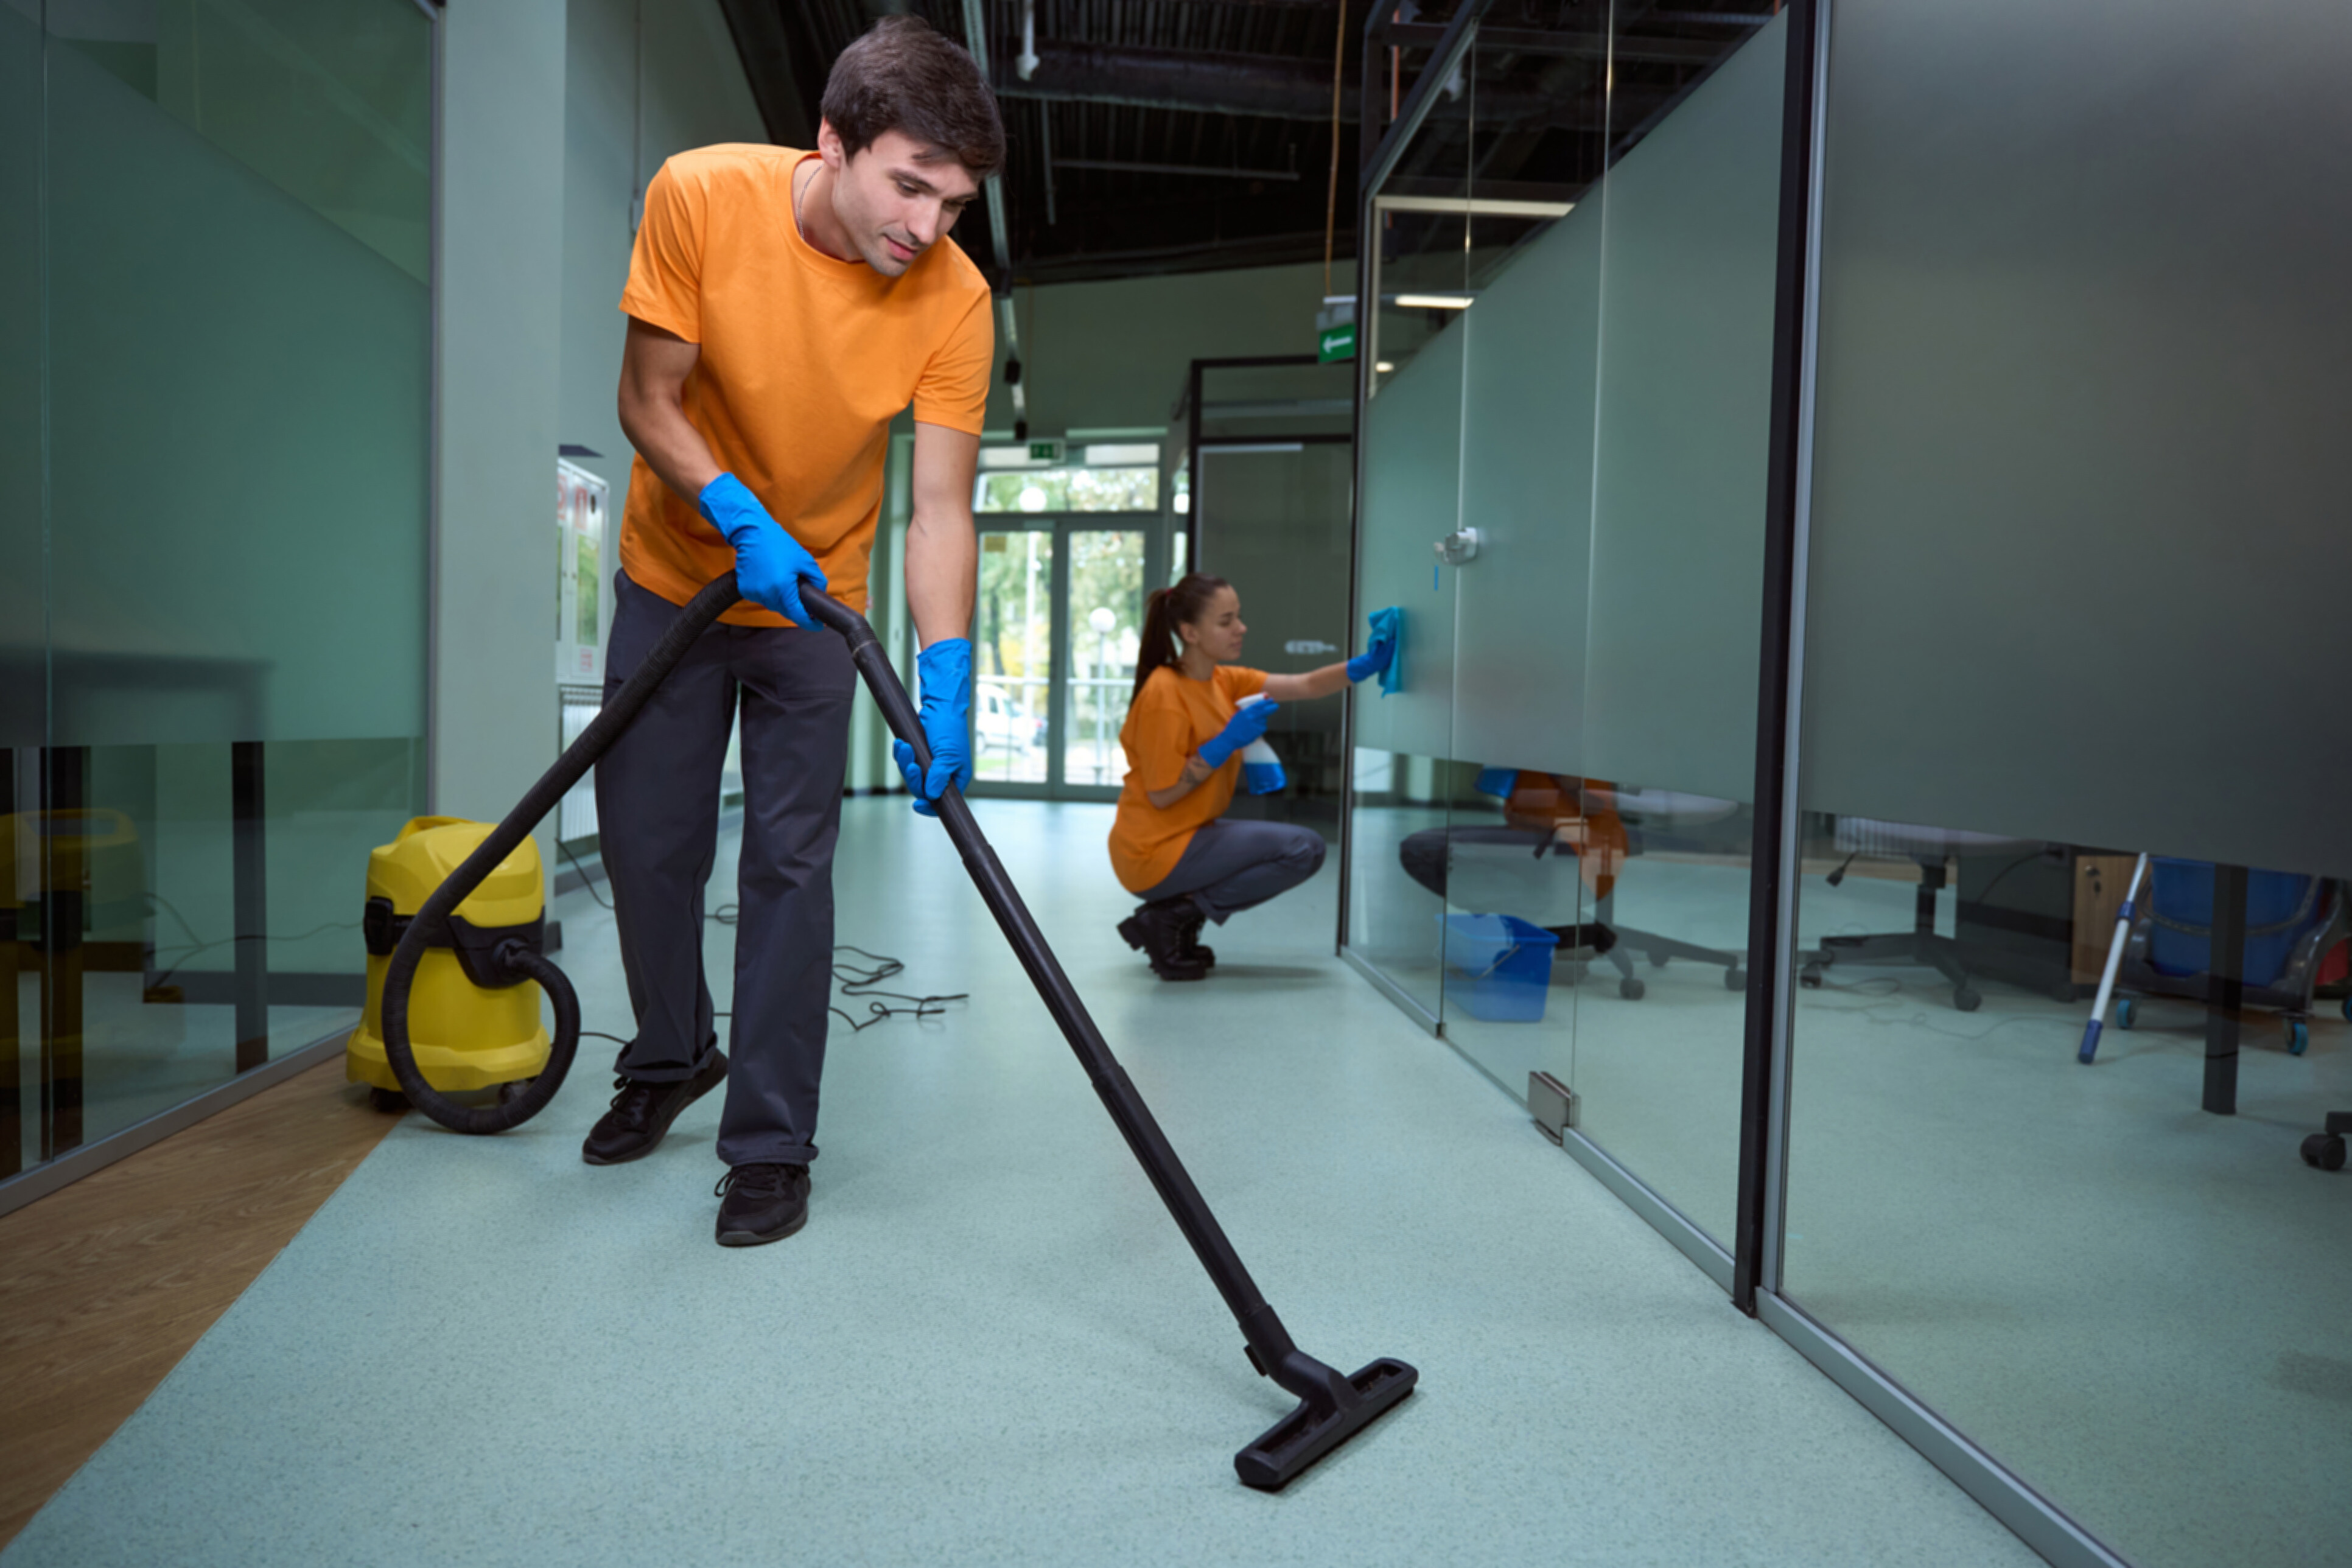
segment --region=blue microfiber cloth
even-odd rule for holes
[[[1374,642],[1385,636],[1394,643],[1395,651],[1387,668],[1378,675],[1378,684],[1383,697],[1401,689],[1403,657],[1402,643],[1403,613],[1400,607],[1392,605],[1374,612],[1368,617]]]

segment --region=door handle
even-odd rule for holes
[[[1477,555],[1484,539],[1478,528],[1465,526],[1434,542],[1433,548],[1436,556],[1445,563],[1458,565],[1467,563]]]

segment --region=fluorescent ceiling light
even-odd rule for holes
[[[1160,460],[1160,449],[1157,444],[1088,444],[1083,449],[1085,463],[1090,467],[1152,465]]]
[[[1392,362],[1381,361],[1376,363],[1374,368],[1377,374],[1392,374],[1396,368]]]
[[[1394,304],[1402,309],[1464,310],[1471,305],[1474,296],[1465,294],[1401,293],[1394,297]]]
[[[1377,212],[1411,212],[1547,219],[1563,216],[1573,208],[1575,203],[1468,196],[1382,195],[1375,196],[1373,205]]]

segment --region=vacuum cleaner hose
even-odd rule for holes
[[[472,1106],[453,1100],[432,1088],[416,1065],[409,1032],[409,994],[418,964],[430,946],[446,943],[446,919],[524,839],[622,734],[701,634],[740,598],[731,571],[708,585],[688,603],[637,669],[607,701],[580,736],[462,864],[421,904],[390,957],[383,993],[380,1023],[389,1066],[413,1105],[446,1128],[470,1134],[498,1133],[521,1124],[544,1108],[559,1089],[576,1053],[580,1025],[577,997],[559,967],[517,942],[499,949],[499,958],[518,981],[535,980],[547,991],[556,1016],[548,1064],[527,1087],[498,1105]]]

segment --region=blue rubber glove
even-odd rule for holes
[[[705,488],[697,500],[699,512],[736,548],[738,588],[742,596],[781,615],[803,628],[813,625],[800,600],[799,584],[805,580],[823,590],[829,586],[825,573],[808,551],[775,522],[756,497],[731,474],[723,472]]]
[[[932,760],[927,773],[918,766],[912,747],[903,741],[893,742],[893,755],[915,800],[914,808],[921,816],[937,816],[932,804],[950,784],[960,792],[968,791],[974,772],[969,734],[972,692],[971,646],[966,638],[950,638],[933,642],[919,654],[919,718]]]
[[[1345,667],[1347,677],[1352,684],[1383,673],[1389,669],[1395,655],[1395,642],[1393,637],[1385,633],[1377,633],[1366,651],[1347,659]]]
[[[1278,710],[1278,703],[1267,700],[1239,708],[1219,733],[1201,744],[1196,753],[1213,769],[1223,765],[1232,755],[1262,737],[1273,714]]]

